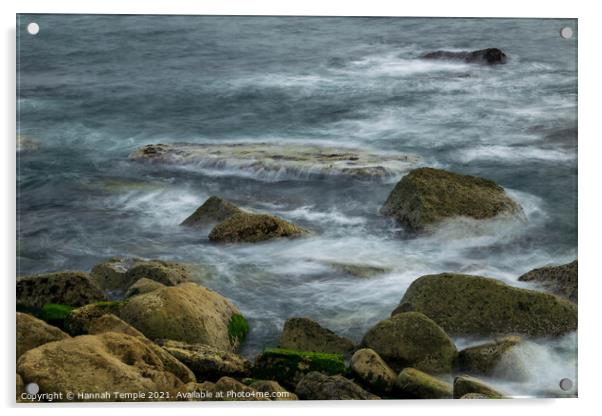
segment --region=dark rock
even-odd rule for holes
[[[60,272],[43,274],[18,278],[16,285],[16,300],[18,306],[33,308],[41,308],[47,303],[75,306],[82,306],[95,301],[105,300],[105,296],[101,289],[93,282],[88,273],[73,271]]]
[[[401,398],[422,399],[444,399],[453,397],[453,387],[452,385],[430,375],[416,369],[408,367],[401,371],[396,380],[396,385],[397,393]]]
[[[445,330],[449,334],[455,336],[491,336],[513,334],[519,334],[531,336],[558,336],[577,329],[577,306],[571,302],[554,295],[509,286],[498,280],[477,276],[444,273],[444,274],[423,276],[414,281],[407,290],[398,307],[392,312],[393,316],[399,313],[410,311],[420,312],[428,316]]]
[[[292,223],[275,216],[264,214],[238,213],[228,218],[213,228],[209,235],[209,240],[213,242],[228,243],[237,243],[241,242],[252,243],[259,242],[284,237],[295,237],[308,234],[309,231]]]
[[[370,390],[382,394],[386,394],[391,392],[396,380],[396,374],[374,350],[368,348],[364,348],[355,352],[351,359],[350,368]]]
[[[321,326],[315,321],[311,319],[303,317],[304,318],[290,318],[285,322],[282,334],[280,340],[280,347],[290,349],[305,351],[348,354],[355,348],[355,344],[348,339],[340,336],[328,329]]]
[[[278,382],[271,380],[253,380],[248,386],[258,391],[263,392],[269,395],[271,400],[278,401],[299,400],[296,394],[290,392],[281,386]]]
[[[490,180],[478,177],[454,173],[443,170],[430,168],[420,168],[412,171],[401,179],[390,194],[381,210],[382,214],[396,219],[405,227],[412,231],[421,231],[445,219],[456,217],[468,217],[476,219],[487,219],[502,215],[523,215],[522,209],[518,204],[508,197],[503,188]]]
[[[577,260],[564,265],[543,267],[532,270],[519,277],[519,281],[535,282],[543,287],[546,290],[577,303],[578,301],[578,263]]]
[[[497,48],[486,48],[488,49],[476,50],[471,52],[465,51],[454,52],[450,51],[436,51],[425,54],[420,58],[427,59],[459,60],[469,63],[479,63],[492,65],[495,64],[503,64],[507,62],[507,57],[504,52]]]
[[[70,312],[66,318],[64,324],[65,329],[70,335],[75,336],[81,335],[89,333],[89,328],[93,321],[107,314],[113,314],[119,316],[119,311],[123,304],[121,301],[104,301],[90,304],[76,309]]]
[[[315,371],[309,373],[302,378],[297,385],[295,390],[300,399],[309,400],[377,400],[380,398],[366,391],[359,386],[348,379],[340,375],[328,376]]]
[[[516,357],[512,357],[512,349],[523,341],[519,336],[507,336],[487,343],[467,348],[459,352],[458,359],[458,366],[461,371],[471,374],[477,374],[489,376],[493,376],[497,368],[504,359],[505,363],[506,378],[519,378],[523,372],[521,368],[521,364],[517,362]],[[513,362],[517,368],[513,372],[508,361]]]

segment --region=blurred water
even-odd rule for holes
[[[577,42],[559,37],[561,26],[577,27],[574,20],[524,19],[451,19],[137,16],[21,15],[18,24],[18,125],[20,134],[40,142],[39,150],[18,154],[18,265],[20,274],[66,269],[89,269],[96,263],[116,254],[209,264],[218,272],[203,283],[232,299],[251,321],[252,330],[243,351],[249,357],[266,345],[275,345],[284,320],[292,316],[309,316],[357,342],[369,327],[389,314],[413,280],[423,274],[456,271],[496,277],[518,286],[518,275],[543,264],[569,262],[577,255],[577,112]],[[312,143],[419,154],[427,165],[493,178],[524,206],[528,224],[497,220],[482,223],[461,221],[447,224],[436,234],[413,239],[377,212],[394,184],[332,179],[287,178],[269,182],[257,175],[161,168],[130,162],[127,155],[145,143],[193,142],[200,143],[228,141]],[[244,207],[276,213],[316,231],[314,238],[227,247],[208,245],[206,232],[183,229],[177,225],[210,195],[221,195]],[[471,50],[499,46],[510,58],[506,65],[494,67],[415,59],[423,53],[435,50]],[[365,281],[326,267],[324,261],[359,262],[389,267],[391,272]],[[556,385],[555,361],[533,361],[534,374],[552,374],[543,382],[525,383],[516,394],[541,394],[543,386]],[[576,350],[537,340],[548,356],[566,358],[559,371],[566,373],[576,361]],[[31,20],[41,24],[38,36],[29,36],[24,29]]]

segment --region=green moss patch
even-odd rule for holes
[[[249,325],[247,321],[243,316],[239,314],[234,314],[231,318],[228,324],[228,334],[230,341],[232,345],[239,345],[245,338],[249,330]]]
[[[345,368],[344,359],[342,354],[336,354],[313,352],[302,351],[280,348],[267,348],[256,359],[254,374],[255,378],[270,380],[276,380],[285,386],[292,387],[306,374],[312,371],[317,371],[324,374],[332,375],[345,373]]]
[[[64,322],[67,317],[75,308],[67,305],[59,304],[48,303],[41,308],[39,312],[39,317],[51,325],[64,329]]]

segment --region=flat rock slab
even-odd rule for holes
[[[201,168],[216,169],[226,171],[240,171],[265,176],[339,176],[354,177],[360,179],[385,178],[399,175],[415,168],[421,157],[409,154],[372,152],[360,149],[339,148],[310,145],[280,145],[263,143],[255,144],[246,143],[230,144],[152,144],[139,149],[130,156],[131,160],[148,161],[168,164],[197,166]]]

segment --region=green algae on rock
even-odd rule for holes
[[[457,352],[455,345],[449,336],[432,320],[421,313],[415,312],[408,312],[395,315],[378,323],[367,332],[362,341],[363,345],[376,351],[393,369],[397,370],[409,366],[431,373],[442,373],[451,371]]]
[[[245,212],[233,204],[217,196],[211,196],[192,214],[183,221],[181,225],[197,227],[202,227],[221,222],[233,215],[238,213]]]
[[[570,263],[558,266],[550,266],[538,268],[521,275],[518,279],[520,281],[534,282],[540,285],[546,290],[577,303],[578,301],[578,262],[576,260]]]
[[[247,320],[242,315],[238,314],[233,314],[230,319],[228,323],[228,334],[230,342],[233,346],[236,351],[240,345],[244,340],[249,330],[249,325]]]
[[[512,334],[534,336],[558,336],[577,329],[577,307],[574,303],[551,294],[513,287],[495,279],[479,276],[445,273],[443,274],[422,276],[412,283],[402,298],[399,306],[392,312],[393,316],[402,312],[415,311],[425,314],[452,336],[491,336]]]
[[[428,374],[414,368],[409,367],[402,370],[395,381],[396,385],[397,393],[401,398],[422,399],[445,399],[453,397],[453,386],[450,384]]]
[[[194,283],[183,283],[176,286],[169,286],[129,298],[119,312],[119,317],[140,331],[150,339],[169,339],[194,344],[200,343],[209,345],[225,351],[234,351],[239,347],[240,339],[233,340],[228,330],[232,317],[241,313],[233,304],[218,293]]]
[[[377,400],[381,398],[365,390],[350,380],[340,375],[326,375],[316,371],[312,371],[303,377],[297,385],[295,390],[299,398],[307,400]]]
[[[41,319],[49,324],[57,327],[61,329],[65,329],[65,320],[75,308],[71,306],[67,305],[48,303],[43,306],[40,310],[39,315],[40,319]]]
[[[303,317],[298,318],[291,318],[286,321],[281,335],[279,344],[282,348],[305,351],[348,354],[355,348],[355,344],[350,340],[340,336],[328,329],[323,327],[315,321],[309,318]]]
[[[309,231],[292,223],[275,216],[265,214],[239,213],[228,218],[213,228],[209,235],[209,240],[213,242],[226,243],[236,243],[240,242],[253,243],[284,237],[295,237],[305,235],[309,233]]]
[[[478,177],[459,174],[439,169],[429,168],[419,168],[412,171],[401,179],[390,194],[381,210],[382,214],[394,218],[411,231],[421,231],[436,223],[449,218],[458,217],[468,217],[476,219],[484,219],[491,218],[501,215],[522,215],[522,208],[514,201],[510,199],[502,187],[490,180]]]
[[[345,366],[342,354],[335,354],[301,351],[279,348],[266,348],[263,352],[256,357],[253,373],[254,378],[262,379],[275,380],[287,387],[294,387],[305,374],[312,371],[317,371],[326,374],[340,374],[345,372]]]
[[[373,152],[362,149],[338,148],[314,145],[259,143],[197,144],[178,143],[180,144],[150,144],[136,151],[129,157],[133,160],[174,165],[187,164],[204,168],[227,169],[255,173],[259,175],[280,175],[284,173],[300,176],[339,176],[363,179],[383,178],[399,175],[415,167],[421,159],[415,155],[408,154]]]
[[[40,308],[49,303],[69,305],[74,307],[81,306],[96,301],[106,300],[106,298],[100,287],[91,279],[88,273],[76,271],[65,271],[22,277],[18,277],[16,285],[16,305],[28,308]]]

